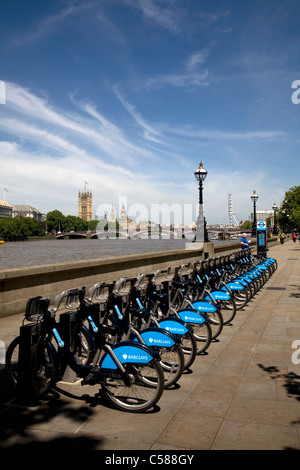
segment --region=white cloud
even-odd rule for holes
[[[144,131],[143,135],[144,135],[145,139],[158,143],[164,143],[158,138],[161,134],[161,132],[145,121],[145,120],[132,104],[121,94],[117,86],[112,89],[121,103],[131,116],[134,120]]]
[[[126,4],[135,8],[141,11],[145,19],[167,30],[172,33],[178,33],[181,29],[180,15],[178,14],[178,10],[175,3],[171,1],[165,2],[166,7],[163,7],[164,2],[157,3],[153,0],[126,0]]]
[[[30,32],[25,31],[21,34],[14,37],[12,43],[16,46],[21,46],[27,43],[33,43],[39,41],[48,36],[56,33],[57,29],[61,27],[65,23],[67,19],[73,16],[78,14],[82,14],[84,11],[96,6],[98,2],[92,1],[85,1],[83,2],[71,3],[66,7],[52,14],[50,14],[42,18],[34,24],[31,25]]]
[[[205,62],[209,54],[209,50],[207,49],[203,49],[205,50],[198,51],[192,54],[191,55],[188,60],[187,63],[187,68],[190,69],[194,69],[197,64],[201,64]]]
[[[168,132],[187,137],[195,138],[199,138],[205,140],[219,140],[242,141],[247,140],[268,139],[272,139],[282,137],[286,134],[280,131],[267,130],[249,131],[239,132],[229,131],[225,131],[218,129],[201,129],[184,127],[176,128],[168,128]]]
[[[92,104],[73,101],[81,112],[76,113],[54,108],[47,99],[38,97],[27,90],[15,84],[7,83],[7,104],[5,108],[8,115],[12,111],[14,116],[13,120],[3,116],[0,120],[0,127],[16,135],[20,132],[23,138],[27,138],[31,140],[46,137],[43,142],[51,142],[55,147],[60,146],[63,151],[79,151],[67,139],[71,139],[75,142],[84,138],[85,145],[97,148],[103,152],[98,157],[106,159],[110,157],[119,162],[133,164],[136,156],[140,158],[147,158],[151,157],[151,152],[130,142],[124,135],[122,130],[105,118]],[[24,118],[34,118],[35,124],[24,122]],[[67,130],[69,137],[61,138],[60,134],[64,134]],[[19,113],[23,116],[16,117]],[[85,118],[82,110],[87,116]]]
[[[210,48],[208,47],[203,50],[194,52],[188,58],[181,71],[177,72],[156,75],[147,79],[145,83],[146,88],[158,87],[165,85],[169,85],[177,87],[185,87],[187,88],[192,87],[205,86],[209,85],[208,76],[209,75],[208,68],[203,69],[202,65],[204,64],[210,52]]]
[[[265,130],[239,132],[189,127],[169,127],[165,124],[154,125],[145,119],[137,108],[115,87],[115,94],[138,127],[129,139],[117,122],[110,121],[94,104],[72,100],[73,107],[71,111],[56,107],[45,98],[39,97],[18,85],[9,83],[7,104],[1,108],[0,125],[5,137],[0,144],[1,165],[0,184],[8,188],[10,203],[35,205],[38,200],[39,210],[47,212],[56,208],[67,214],[77,215],[77,195],[86,180],[93,193],[94,212],[101,203],[116,203],[120,195],[126,195],[129,204],[197,204],[198,190],[194,178],[190,150],[203,149],[203,142],[221,142],[238,143],[277,139],[283,135],[279,131]],[[205,186],[205,210],[209,223],[215,221],[217,213],[227,214],[227,193],[233,193],[234,208],[240,217],[251,212],[251,202],[245,192],[252,193],[253,189],[265,186],[260,198],[267,197],[269,185],[265,185],[266,175],[262,172],[259,176],[256,165],[246,175],[240,164],[236,166],[229,166],[225,171],[223,165],[218,169],[212,158],[207,157],[209,174]],[[232,158],[237,162],[240,156],[239,147],[234,147]],[[146,145],[138,144],[140,129],[144,134]],[[211,149],[206,147],[205,154],[211,153]],[[227,145],[227,162],[230,157]],[[159,148],[161,141],[165,144]],[[230,168],[235,168],[233,173]]]

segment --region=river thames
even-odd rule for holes
[[[187,242],[185,239],[151,239],[153,240],[139,239],[135,240],[129,239],[125,240],[109,239],[72,239],[62,240],[50,239],[40,240],[32,240],[16,242],[8,242],[0,246],[0,270],[6,270],[12,268],[17,268],[36,265],[43,265],[82,260],[103,258],[143,253],[164,251],[181,250],[186,248]],[[237,240],[218,241],[214,240],[214,244],[227,243],[236,243]]]

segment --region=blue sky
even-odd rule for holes
[[[84,1],[54,0],[40,1],[2,0],[0,6],[0,175],[0,198],[12,204],[27,204],[38,207],[42,213],[58,208],[65,214],[78,215],[77,195],[85,186],[92,191],[94,212],[103,204],[118,204],[120,196],[127,199],[129,207],[134,204],[146,205],[150,209],[152,204],[197,204],[198,189],[194,174],[201,159],[208,174],[204,187],[204,211],[208,223],[228,223],[228,194],[232,194],[233,207],[238,220],[247,219],[252,209],[251,195],[254,188],[259,196],[257,210],[271,209],[274,202],[279,205],[288,189],[300,183],[299,143],[300,139],[300,105],[292,103],[293,82],[300,79],[300,10],[298,0],[88,0]]]

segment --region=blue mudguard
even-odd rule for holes
[[[201,324],[205,322],[205,320],[197,311],[191,310],[186,310],[186,309],[177,312],[180,318],[181,319],[185,322],[188,323],[197,324]]]
[[[127,363],[144,364],[148,364],[156,357],[155,352],[150,349],[144,345],[140,343],[136,343],[132,341],[125,341],[112,346],[111,347],[118,360],[123,364]],[[118,367],[113,358],[107,352],[102,360],[100,364],[101,369],[117,369]]]
[[[210,297],[211,296],[215,300],[230,300],[231,296],[229,292],[225,292],[221,290],[217,290],[219,291],[214,291],[210,292],[210,296],[209,296],[209,295],[206,296],[204,300],[210,300]]]
[[[183,335],[187,333],[189,331],[187,327],[182,321],[179,321],[175,319],[174,320],[166,318],[165,319],[161,319],[158,323],[161,328],[166,330],[173,334],[179,335]]]

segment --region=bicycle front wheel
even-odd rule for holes
[[[74,356],[78,362],[84,365],[87,365],[91,363],[94,356],[95,350],[93,340],[91,335],[87,329],[84,325],[80,325],[76,332],[74,340],[74,353],[73,351]]]
[[[238,291],[234,291],[234,297],[236,305],[237,310],[240,310],[246,306],[249,301],[250,297],[249,291],[251,290],[247,288],[242,289],[244,290]]]
[[[57,370],[58,368],[57,359],[52,348],[48,342],[42,342],[38,348],[37,355],[34,368],[33,377],[37,384],[37,392],[39,396],[45,395],[55,384],[57,379]],[[5,366],[6,372],[11,383],[15,387],[17,387],[18,375],[19,370],[18,365],[19,355],[20,337],[16,337],[9,346],[6,353],[6,362]]]
[[[146,365],[129,364],[125,366],[126,372],[129,376],[127,383],[122,379],[107,379],[104,385],[102,385],[102,390],[105,397],[114,407],[122,411],[137,412],[142,412],[148,410],[156,404],[162,395],[164,388],[164,376],[161,365],[158,361],[154,360],[150,364]]]
[[[162,367],[164,375],[165,381],[164,385],[166,389],[167,388],[175,384],[180,378],[183,372],[185,363],[184,356],[181,346],[179,344],[175,344],[170,348],[160,348],[160,363]]]
[[[212,339],[212,330],[210,324],[206,321],[200,324],[193,324],[194,335],[197,342],[197,355],[204,353],[207,349],[211,343]]]
[[[211,339],[214,340],[220,335],[223,329],[224,320],[223,319],[222,313],[218,310],[214,311],[216,312],[205,312],[205,316],[211,328],[212,335]]]
[[[184,370],[188,370],[191,366],[193,363],[196,357],[197,353],[197,343],[194,335],[192,331],[188,331],[185,335],[182,336],[181,346],[184,356]]]
[[[228,300],[224,300],[220,301],[221,308],[221,312],[223,317],[224,326],[230,324],[235,317],[236,315],[236,304],[234,298],[232,298]]]

